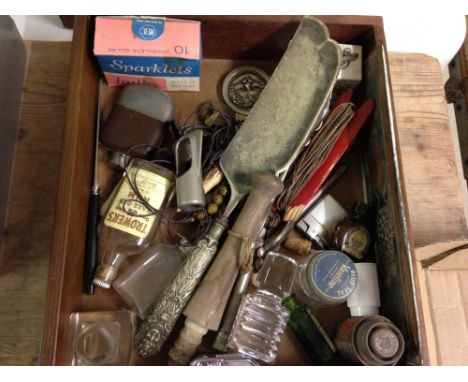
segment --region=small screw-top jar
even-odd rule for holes
[[[342,322],[338,328],[335,343],[340,353],[346,361],[353,363],[374,366],[385,366],[396,365],[404,353],[405,345],[403,336],[399,329],[387,318],[379,315],[374,316],[356,317],[352,317]]]
[[[343,253],[338,251],[317,251],[308,256],[299,264],[293,288],[294,293],[298,301],[305,305],[318,307],[330,305],[337,305],[346,301],[349,296],[355,289],[357,281],[357,275],[355,266],[351,259]]]

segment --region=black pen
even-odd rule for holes
[[[93,283],[94,274],[97,266],[98,248],[98,234],[97,232],[100,214],[100,190],[98,182],[98,169],[100,120],[101,94],[101,80],[98,86],[98,96],[95,135],[94,161],[93,172],[93,180],[89,197],[86,235],[85,250],[84,267],[83,290],[84,293],[89,295],[94,294],[95,287]]]

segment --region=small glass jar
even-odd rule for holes
[[[354,291],[357,281],[357,273],[354,264],[350,258],[343,253],[338,251],[316,251],[300,262],[298,266],[294,284],[293,291],[298,301],[303,304],[314,307],[320,307],[332,305],[338,305],[346,301],[350,294]]]
[[[67,352],[67,364],[76,366],[131,365],[133,356],[132,347],[134,334],[137,320],[135,313],[128,310],[113,311],[77,312],[71,314],[69,321],[69,334]]]
[[[99,242],[99,247],[104,256],[93,281],[95,285],[108,289],[117,276],[118,270],[126,257],[142,253],[149,245],[157,230],[159,219],[160,211],[165,203],[174,182],[174,174],[162,166],[140,159],[133,159],[128,166],[124,175],[113,193],[113,198],[108,207],[101,226]]]

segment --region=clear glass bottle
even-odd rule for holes
[[[267,363],[271,363],[275,361],[279,345],[289,317],[289,310],[281,304],[283,298],[289,295],[293,282],[296,265],[294,260],[278,253],[269,252],[257,278],[258,288],[256,292],[246,295],[242,301],[228,341],[228,347],[248,356]]]
[[[343,304],[354,290],[357,282],[357,274],[355,266],[351,259],[343,253],[339,251],[315,251],[300,262],[298,266],[296,277],[294,282],[293,291],[298,301],[302,304],[313,307],[319,307]]]
[[[126,257],[142,253],[148,246],[157,230],[159,219],[158,213],[165,201],[174,182],[174,174],[162,166],[140,159],[133,159],[128,166],[124,175],[113,194],[113,198],[108,207],[101,226],[99,241],[99,249],[104,256],[93,281],[94,284],[104,288],[109,288],[116,277],[120,266]],[[146,206],[152,207],[153,211]]]
[[[157,299],[169,282],[175,277],[183,262],[186,253],[183,248],[174,245],[162,244],[161,243],[149,247],[140,257],[113,282],[112,286],[130,308],[135,311],[140,318],[144,319],[148,311]]]

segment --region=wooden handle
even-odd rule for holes
[[[224,176],[219,166],[220,165],[215,165],[214,167],[210,169],[208,173],[205,176],[203,180],[203,187],[205,194],[206,194],[219,184],[222,180]]]
[[[252,245],[255,241],[270,210],[273,201],[283,189],[283,183],[271,173],[258,173],[253,176],[252,183],[252,188],[247,200],[232,230],[233,234],[229,235],[205,277],[184,311],[184,313],[190,321],[202,327],[212,330],[218,329],[226,304],[240,268],[245,263],[247,254],[252,250]]]

